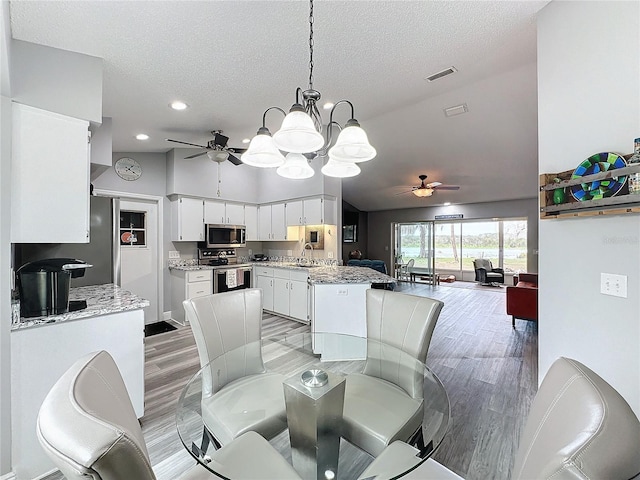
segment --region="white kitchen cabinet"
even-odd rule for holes
[[[204,200],[187,197],[181,197],[178,199],[171,201],[171,222],[172,241],[204,241]]]
[[[329,224],[336,225],[336,215],[335,211],[336,205],[336,201],[332,199],[327,199],[318,197],[292,201],[286,203],[286,226],[300,226]]]
[[[174,269],[170,269],[171,285],[171,318],[182,325],[186,325],[188,322],[185,317],[185,312],[182,303],[185,299],[195,298],[213,293],[213,287],[212,270],[208,269],[204,270],[193,270],[189,271]]]
[[[12,111],[11,205],[11,243],[87,243],[89,239],[89,179],[90,171],[88,123],[89,122],[13,102]]]
[[[274,277],[273,279],[274,269],[266,267],[255,267],[254,269],[256,281],[256,287],[262,289],[263,293],[263,310],[274,311]]]
[[[246,241],[257,241],[260,239],[258,229],[258,207],[255,205],[245,205],[245,211]]]
[[[258,210],[258,220],[259,240],[287,240],[287,230],[285,212],[285,206],[284,202],[279,204],[261,205]]]
[[[205,200],[204,205],[204,224],[211,224],[245,225],[245,206],[241,204],[212,200]]]
[[[303,201],[301,200],[286,202],[286,226],[297,226],[304,225],[303,212]]]
[[[308,272],[300,270],[294,270],[275,268],[273,271],[273,312],[282,315],[307,322],[308,318],[308,287],[307,282],[308,276]]]

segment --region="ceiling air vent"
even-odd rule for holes
[[[454,73],[458,71],[455,67],[451,66],[451,67],[431,75],[426,78],[427,81],[431,82],[433,81],[441,78]]]
[[[443,109],[444,113],[446,117],[451,117],[457,115],[463,114],[468,112],[468,108],[466,104],[467,103],[464,103],[459,105]]]

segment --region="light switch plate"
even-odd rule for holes
[[[331,259],[333,258],[333,252],[329,251],[328,254],[328,258]]]
[[[609,295],[623,298],[627,298],[627,275],[621,275],[605,273],[601,273],[601,281],[600,292],[605,295]]]
[[[169,251],[169,259],[178,259],[180,258],[180,254],[179,251]]]

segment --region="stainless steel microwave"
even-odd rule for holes
[[[205,230],[206,248],[221,248],[246,247],[246,227],[241,225],[205,224]]]

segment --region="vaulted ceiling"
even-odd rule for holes
[[[375,159],[363,164],[360,176],[343,180],[343,197],[362,211],[493,201],[533,197],[537,196],[536,14],[548,1],[314,1],[314,87],[322,93],[322,102],[349,99],[355,105],[355,114],[379,153]],[[164,152],[176,146],[164,140],[169,137],[203,145],[211,138],[210,131],[222,128],[231,146],[243,146],[241,140],[255,135],[265,109],[276,104],[286,110],[292,105],[296,86],[307,88],[309,69],[309,4],[304,1],[10,1],[12,38],[104,58],[103,115],[113,119],[113,149],[118,152]],[[421,173],[428,175],[428,180],[461,186],[458,191],[437,191],[432,197],[418,198],[409,192]],[[425,78],[453,65],[458,72],[430,83]],[[465,103],[468,113],[446,117],[444,109]],[[278,129],[282,118],[276,111],[266,119],[272,132]],[[174,111],[167,106],[175,99],[189,104],[188,110]],[[337,107],[335,115],[339,123],[347,121],[350,111]],[[151,137],[144,142],[134,139],[142,131]]]

